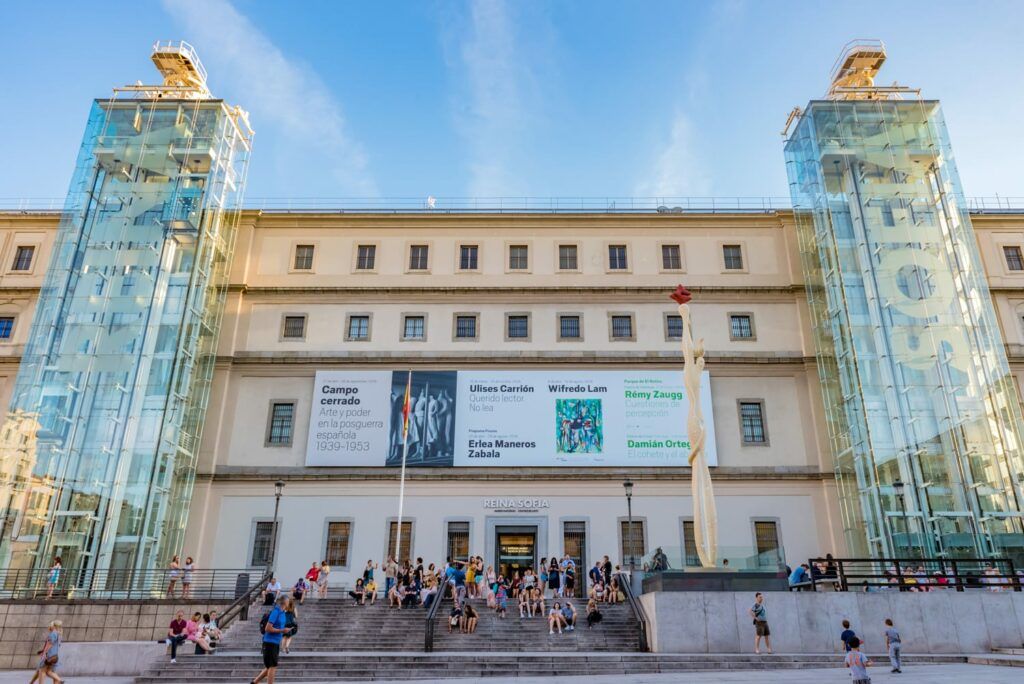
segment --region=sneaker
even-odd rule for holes
[[[175,658],[172,658],[169,663],[176,664],[176,661],[177,662]]]
[[[549,629],[549,635],[553,635],[554,633],[554,631]],[[174,662],[173,660],[172,662]]]
[[[892,668],[891,671],[891,673],[897,673],[900,671],[896,668]]]

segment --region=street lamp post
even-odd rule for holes
[[[275,482],[275,502],[272,528],[273,532],[272,541],[272,547],[268,569],[272,570],[276,561],[276,552],[278,544],[278,519],[280,500],[282,496],[285,485],[285,481],[279,480]]]
[[[629,559],[628,564],[631,574],[635,567],[634,533],[631,506],[631,502],[633,485],[632,481],[627,478],[623,483],[623,485],[627,501],[627,509],[628,529],[629,535],[628,539],[629,549]]]

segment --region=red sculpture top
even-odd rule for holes
[[[681,305],[686,304],[692,299],[692,293],[681,284],[679,284],[675,290],[670,296],[674,301]]]

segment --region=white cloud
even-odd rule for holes
[[[259,29],[227,0],[163,0],[164,9],[183,24],[187,32],[186,40],[194,45],[202,58],[217,67],[211,75],[213,93],[218,95],[218,84],[228,83],[228,90],[238,93],[239,104],[251,112],[258,155],[261,126],[273,128],[274,149],[282,153],[274,160],[283,167],[298,164],[320,168],[329,174],[328,183],[314,191],[337,195],[354,194],[368,197],[377,194],[376,186],[368,174],[366,156],[361,147],[348,134],[342,108],[328,88],[312,69],[288,57]],[[286,179],[290,175],[287,168],[281,168],[281,176]],[[303,179],[307,174],[296,174]]]
[[[674,197],[707,196],[711,194],[711,182],[695,148],[693,125],[685,114],[677,113],[674,118],[668,139],[663,148],[657,155],[649,177],[636,186],[635,195],[645,197]]]
[[[467,101],[456,117],[456,128],[470,146],[470,170],[469,193],[473,196],[504,196],[521,194],[523,184],[512,176],[509,168],[527,127],[528,108],[524,106],[524,89],[531,77],[527,61],[518,48],[514,25],[508,14],[508,8],[502,0],[478,0],[472,3],[468,36],[459,51],[460,65],[465,75],[467,90]]]

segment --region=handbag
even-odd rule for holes
[[[58,661],[58,655],[48,656],[44,661],[44,664],[49,667],[56,665]]]

